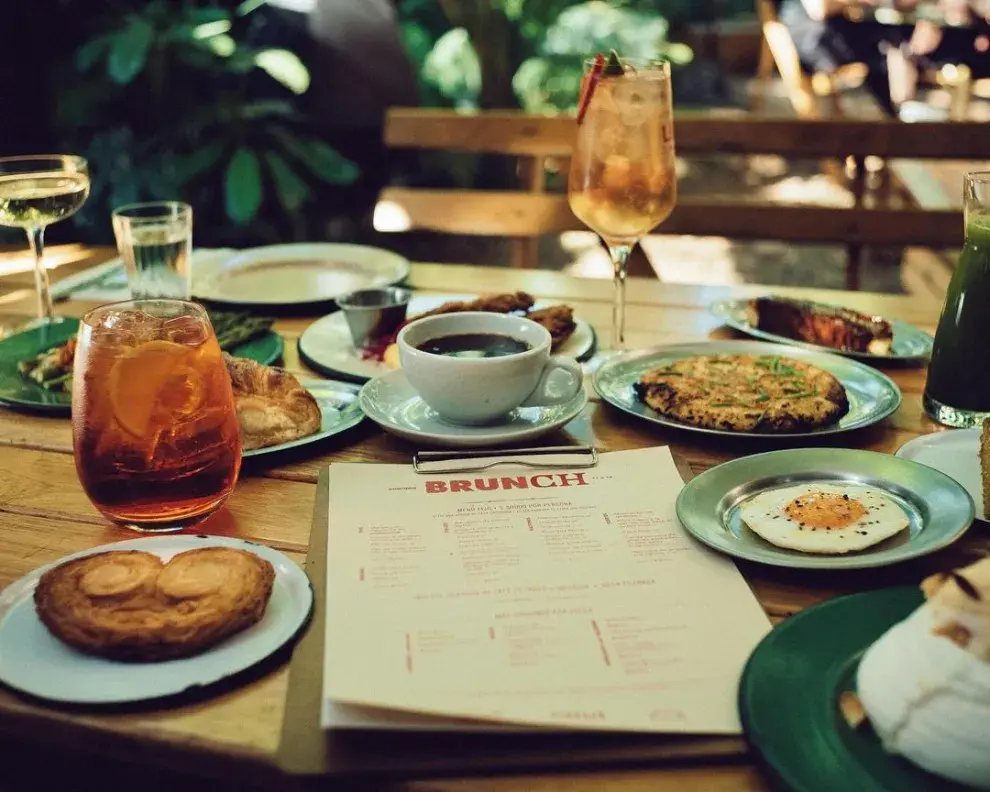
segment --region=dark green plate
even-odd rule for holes
[[[76,334],[80,322],[74,318],[61,318],[52,325],[36,327],[0,340],[0,405],[25,410],[56,415],[70,415],[71,394],[47,391],[38,385],[24,378],[17,369],[18,362],[32,357],[48,349],[65,343]],[[268,366],[280,359],[283,353],[283,340],[276,332],[270,331],[231,350],[232,355],[251,359]]]
[[[884,750],[876,734],[865,724],[853,730],[839,712],[838,699],[842,691],[853,690],[860,655],[889,628],[906,617],[924,601],[921,591],[913,586],[873,591],[834,599],[808,609],[780,624],[759,644],[746,665],[740,683],[739,704],[741,720],[751,746],[784,789],[796,792],[962,792],[969,789],[931,774]]]

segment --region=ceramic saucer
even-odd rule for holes
[[[519,408],[499,424],[480,426],[463,426],[450,423],[441,418],[423,402],[400,369],[370,381],[361,390],[359,400],[365,414],[389,433],[423,444],[448,447],[471,448],[495,446],[526,442],[560,428],[579,415],[587,403],[587,395],[583,388],[572,400],[562,405]]]

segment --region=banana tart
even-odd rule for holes
[[[146,662],[166,660],[198,654],[261,620],[272,592],[275,575],[273,565],[253,553],[228,547],[210,547],[184,551],[165,563],[156,555],[139,551],[115,551],[100,553],[65,562],[46,572],[41,578],[34,597],[38,616],[55,637],[80,651],[116,660]]]

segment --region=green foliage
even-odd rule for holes
[[[248,0],[236,6],[160,0],[130,4],[130,12],[121,16],[115,3],[94,9],[94,0],[66,0],[66,4],[88,12],[85,38],[57,75],[59,103],[55,112],[68,144],[88,157],[94,177],[91,199],[76,217],[81,225],[103,224],[112,206],[134,201],[178,197],[205,208],[222,205],[226,220],[241,228],[255,223],[263,206],[268,216],[282,214],[293,229],[300,228],[296,215],[327,185],[350,184],[358,176],[356,167],[316,137],[290,100],[308,91],[310,72],[296,54],[284,48],[257,48],[245,43],[245,18],[264,4],[264,0]],[[287,99],[251,99],[250,86],[258,87],[258,74],[272,82],[268,93],[283,91]],[[131,119],[121,127],[120,118]]]
[[[481,0],[399,0],[398,7],[407,53],[419,65],[424,100],[431,104],[445,104],[467,109],[477,108],[484,80],[500,79],[480,62],[472,35],[486,37],[481,43],[487,52],[500,52],[512,65],[506,76],[521,107],[530,112],[558,112],[572,110],[576,104],[584,59],[596,52],[615,49],[628,57],[643,58],[665,57],[676,65],[689,62],[694,55],[686,45],[668,42],[667,12],[686,20],[700,3],[689,0],[594,0],[490,0],[493,9],[510,24],[508,37],[500,25],[478,25],[471,34],[463,27],[451,26],[456,19],[469,19],[480,13]],[[441,7],[447,9],[448,16],[441,15]]]
[[[261,204],[263,190],[260,165],[256,154],[249,148],[239,146],[234,153],[226,169],[225,186],[225,203],[227,215],[236,223],[243,225],[255,217]]]
[[[423,63],[422,72],[424,79],[434,85],[442,95],[452,101],[456,107],[475,107],[481,88],[481,66],[470,40],[468,32],[463,28],[454,28],[441,36],[435,43]]]

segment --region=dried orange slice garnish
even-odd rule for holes
[[[202,399],[202,377],[195,367],[198,350],[166,340],[153,340],[138,346],[116,361],[110,371],[107,384],[110,402],[117,422],[125,431],[136,437],[145,437],[155,421],[169,421],[173,417],[188,416],[199,407]]]

